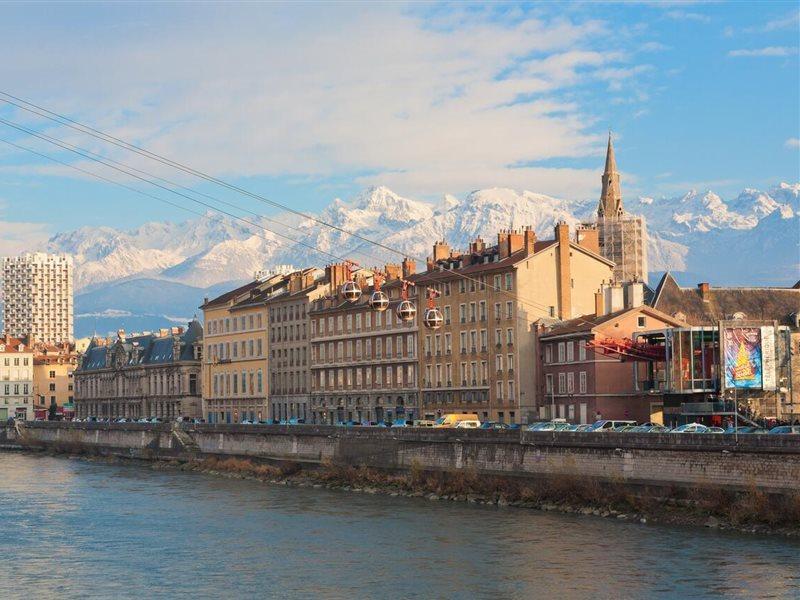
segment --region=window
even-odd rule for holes
[[[574,345],[572,341],[568,341],[570,342],[566,342],[566,346],[567,362],[573,362],[574,360]]]
[[[497,400],[502,400],[503,398],[503,384],[501,381],[497,381],[496,384],[496,396]]]
[[[513,277],[511,273],[507,273],[505,276],[505,289],[508,290],[512,290],[512,283]]]
[[[586,373],[585,371],[581,371],[579,374],[579,393],[585,394],[587,390],[587,386]]]
[[[445,305],[444,308],[444,316],[445,324],[450,324],[451,322],[451,309],[450,305]]]
[[[514,368],[514,355],[512,354],[508,354],[507,357],[507,361],[506,366],[509,371],[512,371]]]
[[[565,343],[561,341],[558,345],[558,362],[561,362],[559,363],[565,362]]]
[[[501,304],[499,303],[495,303],[494,306],[494,317],[496,320],[500,320],[501,316]]]
[[[495,342],[496,346],[501,346],[502,342],[501,331],[500,329],[495,329]]]
[[[637,324],[639,328],[644,328],[646,325],[646,317],[644,316],[639,316],[637,320]]]
[[[513,302],[509,301],[507,302],[506,303],[506,319],[511,319],[513,316]]]
[[[545,383],[546,381],[546,385],[545,387],[546,393],[550,394],[553,393],[553,376],[552,374],[548,374],[547,373]]]
[[[513,329],[509,328],[508,330],[507,328],[507,336],[506,340],[508,345],[513,345],[514,341],[513,333]]]
[[[466,305],[464,304],[460,304],[459,307],[459,319],[461,323],[465,323],[466,321]]]
[[[586,341],[581,339],[578,343],[578,347],[579,351],[578,354],[580,362],[581,361],[585,361],[586,359]]]
[[[546,344],[545,347],[545,363],[548,364],[552,362],[552,345],[550,344]]]
[[[574,393],[574,373],[570,372],[567,375],[566,379],[567,383],[567,393]]]
[[[566,383],[566,378],[565,373],[559,373],[558,376],[558,392],[559,394],[563,394],[565,393]]]

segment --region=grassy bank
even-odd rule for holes
[[[622,482],[602,482],[571,476],[544,477],[534,480],[509,477],[481,476],[468,469],[451,472],[430,472],[414,466],[406,473],[392,473],[365,467],[344,466],[328,463],[308,470],[297,463],[269,464],[247,459],[214,457],[195,461],[162,461],[155,464],[155,468],[188,470],[307,487],[322,487],[375,494],[413,497],[564,512],[646,522],[668,523],[800,536],[800,494],[770,495],[753,488],[744,492],[710,489],[695,490],[634,488]]]

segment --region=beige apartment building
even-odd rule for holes
[[[33,354],[31,349],[26,345],[25,340],[6,335],[0,339],[0,423],[12,417],[24,420],[32,420],[34,416],[33,373]]]
[[[246,420],[266,420],[268,416],[268,320],[265,305],[268,298],[285,290],[288,281],[284,274],[273,274],[262,280],[256,280],[211,300],[207,299],[201,307],[206,325],[205,346],[203,369],[203,413],[209,423],[236,423]]]
[[[310,422],[311,363],[310,356],[309,312],[313,301],[328,295],[330,288],[323,269],[309,268],[288,274],[287,284],[281,287],[266,300],[269,319],[269,418],[278,421],[296,419]]]
[[[425,272],[411,278],[417,285],[418,307],[424,307],[425,287],[433,287],[439,295],[435,302],[445,319],[440,330],[422,332],[419,378],[423,417],[430,418],[453,412],[477,413],[481,420],[493,420],[510,423],[530,422],[538,417],[537,369],[534,324],[541,319],[567,319],[594,311],[595,292],[612,279],[614,263],[600,256],[596,230],[583,230],[579,239],[571,240],[568,226],[562,222],[555,227],[555,239],[539,241],[532,229],[498,232],[497,244],[489,247],[480,238],[471,243],[468,252],[454,252],[444,241],[435,244]]]
[[[415,268],[413,261],[406,260],[402,265],[387,265],[385,272],[386,282],[382,288],[389,301],[387,309],[381,313],[372,309],[368,302],[375,289],[372,285],[372,273],[356,274],[356,281],[362,292],[358,300],[352,303],[344,298],[340,287],[352,277],[347,265],[332,265],[327,268],[326,278],[330,283],[331,296],[314,300],[310,313],[311,391],[311,420],[315,423],[334,424],[347,421],[392,422],[396,419],[413,419],[419,416],[418,356],[419,314],[412,322],[403,322],[396,316],[396,309],[401,300],[401,276],[410,278]]]
[[[73,338],[73,262],[71,256],[40,253],[27,253],[19,256],[3,258],[2,270],[4,303],[3,314],[5,333],[20,338],[31,335],[36,340],[52,343],[72,342]]]
[[[34,392],[37,405],[48,408],[52,405],[57,406],[57,412],[67,418],[74,416],[74,372],[77,367],[77,355],[74,345],[67,343],[57,345],[34,343],[33,370]]]

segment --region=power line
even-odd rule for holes
[[[20,102],[35,107],[32,109],[19,103],[2,98],[0,100],[29,112],[66,126],[88,135],[177,169],[205,180],[225,187],[261,201],[283,209],[350,236],[402,256],[409,256],[406,253],[329,223],[321,219],[294,209],[234,185],[218,179],[192,168],[115,137],[65,116],[12,95],[0,89],[0,95],[4,95]],[[514,299],[518,302],[537,308],[546,314],[551,307],[534,301],[521,299],[517,294],[471,277],[448,267],[444,267],[440,270],[461,278],[491,289]],[[212,198],[220,202],[285,226],[296,229],[289,225],[258,214],[230,203],[212,197],[148,173],[148,176],[153,177],[201,195]],[[219,210],[212,206],[143,178],[136,177],[146,182],[204,205],[214,210]],[[42,139],[48,137],[1,119],[1,122]],[[433,271],[428,278],[422,273],[418,278],[418,282],[429,278],[433,280]],[[98,160],[69,148],[64,148],[82,155],[91,160]],[[234,215],[231,216],[255,226],[259,226]],[[59,140],[50,142],[57,145],[68,144]],[[145,172],[126,165],[126,167],[143,173]],[[83,153],[95,154],[82,148]],[[260,226],[265,230],[281,235],[269,229]],[[310,245],[297,241],[297,242],[310,248]],[[110,167],[116,168],[99,160],[103,164]],[[123,170],[127,175],[136,176]],[[419,256],[415,259],[424,262]],[[356,250],[357,254],[364,252]],[[580,320],[589,323],[584,318]]]

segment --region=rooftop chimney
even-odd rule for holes
[[[448,244],[444,241],[439,241],[434,244],[433,249],[433,259],[435,263],[441,260],[447,259],[450,253],[450,249]]]
[[[402,272],[403,278],[407,278],[416,272],[416,262],[412,259],[405,257],[402,263]]]
[[[524,237],[522,233],[516,230],[510,230],[508,233],[508,254],[510,255],[524,248]]]
[[[508,242],[509,236],[508,232],[504,230],[497,233],[497,242],[499,257],[501,260],[509,256],[509,246]]]
[[[596,254],[600,254],[599,237],[599,232],[597,228],[593,227],[582,227],[576,230],[576,241],[578,245]]]
[[[531,226],[526,226],[524,230],[524,246],[526,253],[528,256],[532,255],[535,251],[536,236],[535,232]]]
[[[698,288],[701,298],[705,302],[710,302],[710,284],[706,282],[698,283]]]
[[[555,228],[555,235],[558,246],[558,277],[557,282],[558,286],[559,318],[563,319],[567,319],[571,318],[572,309],[571,304],[571,250],[569,238],[569,226],[564,222],[559,222]]]
[[[594,296],[595,298],[595,316],[600,317],[605,314],[604,307],[604,296],[601,287],[601,291],[595,292]]]
[[[384,269],[386,276],[387,281],[397,280],[401,278],[402,274],[402,269],[401,265],[393,264],[386,264]]]

